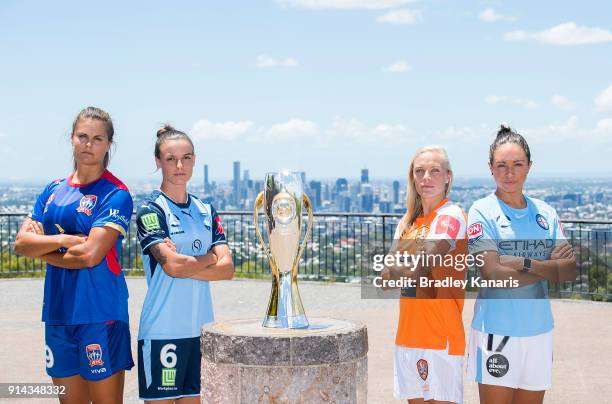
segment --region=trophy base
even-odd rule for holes
[[[269,328],[279,328],[300,329],[304,329],[309,327],[309,323],[305,315],[301,315],[297,316],[284,317],[274,316],[265,316],[262,326]]]

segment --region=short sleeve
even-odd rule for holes
[[[122,189],[118,189],[105,197],[102,204],[97,210],[92,227],[110,227],[120,232],[123,237],[126,237],[133,208],[133,202],[131,196],[128,191]]]
[[[457,215],[455,212],[443,212],[436,216],[431,224],[429,233],[427,237],[428,240],[447,240],[451,246],[451,251],[456,247],[456,240],[464,239],[466,234],[466,221],[464,215],[459,211]]]
[[[497,251],[497,247],[495,239],[495,232],[486,216],[482,212],[479,208],[473,206],[469,211],[468,216],[468,226],[467,230],[468,240],[468,246],[470,254],[474,254],[485,251]]]
[[[153,204],[145,204],[138,211],[136,220],[137,228],[137,236],[143,252],[146,253],[148,248],[155,244],[163,242],[165,238],[169,238],[170,237],[165,215],[159,207]]]
[[[567,237],[564,230],[563,225],[557,213],[553,210],[553,238],[555,241],[555,245],[564,244],[567,242]]]
[[[214,208],[211,205],[212,224],[213,222],[212,229],[212,241],[211,248],[217,245],[223,244],[227,244],[227,242],[223,227],[221,221],[220,217]]]
[[[55,181],[46,186],[43,191],[39,194],[31,212],[30,216],[34,221],[42,222],[45,208],[54,190],[58,183],[59,182]]]

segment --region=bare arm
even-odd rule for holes
[[[231,252],[226,244],[221,244],[213,247],[212,251],[217,258],[216,263],[213,264],[206,267],[193,276],[191,276],[192,279],[212,281],[223,280],[228,280],[233,278],[234,268]]]
[[[500,256],[497,251],[482,251],[474,255],[478,258],[475,262],[482,262],[484,265],[477,266],[483,278],[487,280],[507,280],[511,277],[519,282],[519,286],[524,286],[541,281],[543,278],[538,275],[530,273],[521,272],[523,260],[523,257],[505,256]],[[520,269],[518,266],[520,261]]]
[[[41,258],[45,255],[54,252],[62,247],[69,248],[84,243],[86,239],[85,237],[65,234],[49,235],[45,235],[41,223],[28,217],[24,221],[15,239],[14,248],[17,254],[33,258]]]
[[[208,267],[216,264],[218,260],[216,254],[212,251],[202,256],[189,256],[177,253],[171,242],[164,242],[155,244],[148,248],[150,252],[160,265],[164,271],[169,276],[177,278],[192,278]]]
[[[70,269],[81,269],[94,267],[99,264],[114,246],[120,234],[116,229],[109,227],[95,227],[90,232],[85,242],[71,247],[63,254],[55,252],[43,255],[41,258],[50,264],[63,268]]]
[[[546,260],[532,260],[529,273],[552,282],[572,281],[576,279],[576,261],[573,249],[569,243],[564,243],[554,248],[551,254],[550,259]],[[509,257],[500,257],[502,262],[516,271],[522,271],[524,261],[522,257],[507,256]]]

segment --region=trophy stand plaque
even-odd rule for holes
[[[350,321],[326,318],[311,318],[307,329],[271,328],[263,327],[260,319],[229,321],[209,324],[202,328],[201,341],[202,360],[201,365],[201,402],[214,404],[255,403],[359,403],[367,403],[367,331],[364,325]]]

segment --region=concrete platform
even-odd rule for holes
[[[612,304],[584,301],[554,300],[552,304],[555,319],[554,346],[553,387],[546,395],[545,403],[612,403]],[[300,282],[300,292],[308,316],[340,318],[358,321],[367,324],[369,345],[368,362],[368,403],[398,403],[393,397],[393,372],[392,357],[394,336],[398,312],[398,303],[394,300],[361,300],[359,285]],[[45,372],[44,363],[43,324],[39,321],[43,289],[43,279],[9,279],[0,281],[0,382],[51,382]],[[216,318],[222,320],[264,317],[270,290],[270,281],[234,280],[213,283],[212,291]],[[130,294],[130,311],[133,346],[132,351],[135,357],[139,314],[146,290],[145,278],[129,278],[128,283]],[[138,403],[137,374],[135,368],[126,374],[125,403]],[[465,403],[478,403],[477,384],[466,380],[464,393]],[[468,325],[472,316],[473,300],[467,300],[464,312],[464,324]],[[56,400],[32,400],[0,399],[0,402],[14,403],[57,402]]]

